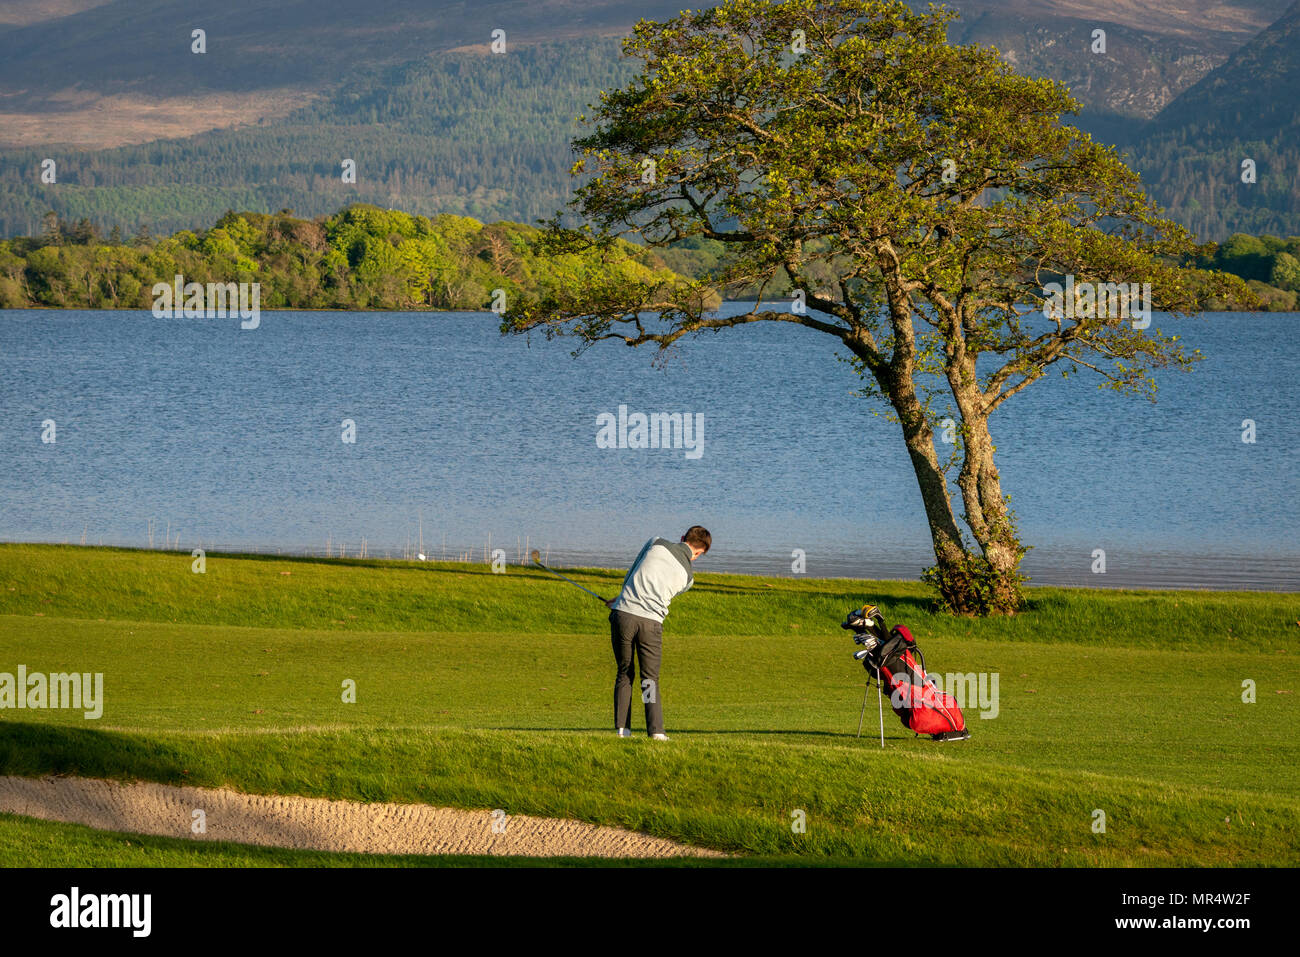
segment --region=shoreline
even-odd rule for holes
[[[1088,581],[1076,573],[1073,580],[1052,566],[1034,572],[1025,583],[1026,589],[1067,589],[1080,592],[1092,591],[1113,594],[1124,592],[1293,595],[1300,592],[1300,575],[1297,580],[1204,582],[1204,578],[1214,572],[1204,567],[1198,577],[1178,577],[1178,571],[1192,571],[1183,566],[1163,576],[1132,574],[1123,569],[1105,574],[1104,581]],[[457,557],[444,558],[431,555],[424,561],[381,550],[369,550],[366,555],[325,555],[308,548],[241,546],[203,547],[205,558],[268,559],[368,567],[471,567],[492,564],[481,559],[459,560],[468,549],[458,546],[453,550]],[[859,570],[843,567],[837,562],[825,573],[791,574],[787,564],[776,566],[743,557],[697,569],[697,575],[841,582],[883,582],[922,585],[918,572],[910,577],[897,562],[865,562]],[[166,554],[190,560],[193,548],[158,548],[110,543],[99,544],[2,539],[0,548],[19,547],[63,548],[134,553]],[[605,554],[565,549],[547,561],[551,567],[570,571],[623,572],[625,567]],[[529,563],[507,560],[505,568],[530,568]],[[1242,556],[1221,556],[1222,562],[1242,562]],[[1300,566],[1300,558],[1292,558],[1293,563]]]
[[[358,314],[383,313],[400,315],[409,314],[446,314],[491,316],[499,322],[501,317],[489,309],[453,309],[427,306],[419,307],[318,307],[296,306],[292,307],[259,307],[259,313],[319,313]],[[134,308],[118,308],[83,306],[54,306],[37,304],[7,307],[0,307],[0,314],[27,311],[54,312],[150,313],[150,308],[146,306]],[[1300,316],[1300,310],[1268,310],[1236,308],[1212,308],[1206,307],[1189,316],[1193,318],[1206,315],[1229,314],[1279,316]],[[755,303],[751,298],[723,298],[720,304]],[[1156,310],[1151,315],[1173,315],[1167,312]],[[1188,314],[1177,314],[1182,318],[1189,318]],[[782,300],[770,300],[775,304]]]

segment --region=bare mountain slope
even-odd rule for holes
[[[357,68],[400,64],[442,51],[487,43],[493,29],[502,29],[511,43],[623,33],[639,18],[663,19],[689,4],[682,0],[375,0],[359,5],[351,0],[224,0],[219,4],[197,5],[161,0],[8,0],[0,3],[0,147],[54,143],[91,147],[141,142],[282,117],[293,108],[339,86]],[[954,0],[963,17],[953,39],[994,44],[1021,70],[1067,81],[1096,115],[1148,119],[1284,11],[1287,0],[1180,0],[1176,7],[1161,0]],[[1107,28],[1111,53],[1101,58],[1088,52],[1092,28]],[[206,30],[206,54],[191,53],[191,32]]]

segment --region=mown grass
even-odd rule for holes
[[[0,711],[0,773],[32,775],[53,772],[343,798],[487,807],[629,827],[770,862],[1089,865],[1296,864],[1300,859],[1300,747],[1295,742],[1300,595],[1035,590],[1031,611],[1013,620],[961,621],[932,615],[917,584],[706,576],[675,604],[666,629],[663,694],[672,742],[620,741],[609,732],[611,662],[602,610],[575,589],[521,568],[494,576],[482,567],[208,556],[206,575],[191,574],[189,555],[41,546],[0,546],[0,671],[103,671],[106,705],[98,723],[66,711]],[[880,750],[871,700],[863,739],[855,738],[864,675],[837,623],[848,608],[868,599],[913,627],[935,672],[998,672],[998,717],[987,721],[967,708],[974,739],[945,747],[907,735],[886,707],[887,749]],[[209,863],[293,864],[296,859],[180,842],[159,851],[208,855]],[[14,821],[0,821],[0,862],[32,861],[20,846]],[[91,863],[120,859],[123,848],[69,836]],[[612,593],[617,575],[588,570],[575,577]],[[1258,703],[1242,703],[1242,681],[1256,682]],[[356,681],[356,704],[342,702],[343,680]],[[807,815],[806,834],[790,828],[796,810]],[[1092,831],[1097,809],[1106,813],[1106,833]]]

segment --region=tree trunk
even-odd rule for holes
[[[958,481],[966,513],[966,522],[987,563],[985,575],[989,613],[1013,613],[1023,607],[1024,598],[1019,585],[1022,580],[1018,567],[1025,551],[1021,544],[1000,485],[1000,477],[994,462],[994,449],[982,400],[977,387],[973,368],[951,371],[948,378],[962,418],[964,455]]]
[[[937,564],[924,572],[923,578],[938,589],[942,603],[957,614],[972,615],[984,613],[978,571],[963,543],[961,532],[953,513],[945,474],[939,465],[932,428],[910,382],[898,385],[886,379],[881,382],[899,419],[905,441],[921,493]]]
[[[959,559],[964,552],[960,530],[953,515],[944,475],[939,465],[933,442],[933,431],[922,417],[920,426],[906,423],[903,427],[904,438],[921,493],[937,559],[942,563]]]
[[[936,565],[923,571],[922,579],[937,589],[941,603],[949,610],[960,615],[984,615],[990,613],[987,563],[968,553],[953,512],[945,473],[940,467],[934,445],[934,433],[925,408],[918,399],[913,379],[916,349],[911,300],[897,277],[896,256],[893,262],[894,272],[890,273],[891,257],[882,252],[882,272],[896,279],[891,285],[887,280],[890,318],[895,336],[894,354],[888,364],[882,363],[862,342],[851,337],[844,340],[873,373],[882,393],[887,396],[898,417],[921,493],[936,557]]]

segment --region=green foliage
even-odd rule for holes
[[[1243,234],[1234,234],[1220,247],[1216,256],[1216,264],[1221,268],[1229,269],[1235,274],[1245,279],[1255,279],[1263,281],[1268,278],[1271,258],[1267,248],[1261,239]]]
[[[958,615],[982,617],[1017,613],[1024,607],[1025,601],[1022,587],[1029,579],[1019,571],[1019,563],[1008,571],[996,568],[983,556],[964,551],[955,561],[928,567],[922,571],[921,580],[934,590],[937,608]]]
[[[1259,308],[1265,311],[1282,312],[1291,312],[1296,310],[1297,300],[1297,293],[1262,283],[1256,280],[1250,280],[1247,284],[1247,289],[1258,298]]]
[[[1286,251],[1275,254],[1272,267],[1270,271],[1269,282],[1274,287],[1295,292],[1300,292],[1300,259]]]
[[[1197,267],[1221,271],[1245,279],[1249,290],[1259,300],[1258,307],[1276,311],[1289,311],[1295,307],[1295,293],[1300,292],[1300,237],[1281,238],[1273,235],[1253,236],[1237,232],[1220,244],[1209,243],[1200,249],[1195,261]],[[1229,308],[1256,308],[1255,304],[1245,304],[1232,296],[1213,302],[1214,307]]]
[[[474,310],[489,308],[494,289],[504,289],[507,304],[524,295],[550,295],[561,289],[576,289],[615,277],[646,282],[673,280],[674,274],[626,242],[619,247],[621,263],[614,264],[589,251],[539,259],[535,248],[540,233],[535,227],[505,222],[485,225],[472,218],[444,214],[433,218],[355,204],[327,218],[306,221],[287,214],[225,213],[210,230],[184,230],[162,240],[130,245],[74,241],[75,229],[55,216],[42,238],[20,237],[0,244],[0,308],[39,306],[75,308],[148,308],[154,283],[171,283],[177,273],[194,282],[260,282],[262,306],[270,308],[391,309],[428,308]]]

